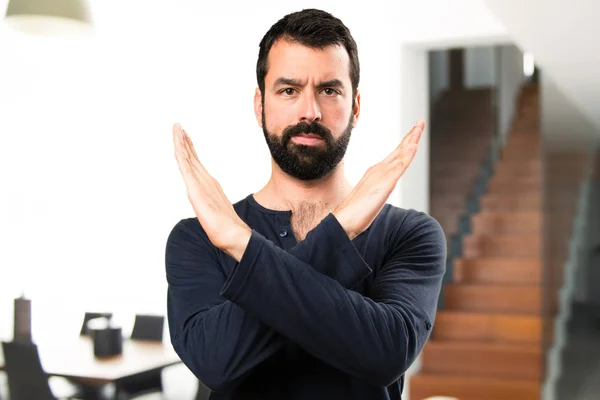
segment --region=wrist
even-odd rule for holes
[[[220,249],[239,262],[241,259],[246,249],[250,239],[252,231],[248,226],[241,226],[237,225],[232,228],[226,230],[226,236]]]
[[[352,227],[352,220],[351,216],[346,213],[342,210],[336,210],[332,213],[351,241],[353,239],[358,235]]]

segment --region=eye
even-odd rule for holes
[[[330,88],[325,88],[324,90],[323,88],[323,93],[327,95],[328,96],[334,96],[339,94],[339,92],[334,89]]]
[[[287,96],[291,96],[295,94],[296,90],[293,88],[286,88],[282,90],[281,89],[280,93],[285,95]]]

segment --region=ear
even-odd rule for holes
[[[262,110],[263,112],[262,96],[261,92],[259,88],[256,88],[254,98],[254,107],[255,117],[258,123],[259,127],[263,128],[262,123]]]
[[[360,93],[358,89],[357,89],[355,98],[354,105],[352,112],[353,112],[353,116],[352,127],[356,127],[359,118],[360,112]]]

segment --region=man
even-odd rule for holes
[[[185,364],[212,391],[210,399],[401,399],[404,373],[419,354],[432,328],[445,265],[445,237],[437,221],[422,213],[392,206],[385,202],[413,157],[425,123],[419,122],[386,159],[370,168],[354,188],[344,177],[343,157],[360,110],[359,67],[356,44],[342,21],[321,10],[306,10],[288,15],[272,26],[261,42],[257,67],[258,88],[254,99],[256,119],[262,128],[272,156],[272,175],[265,187],[232,206],[215,179],[202,167],[189,136],[176,124],[173,130],[176,156],[196,217],[178,222],[169,236],[166,251],[169,326],[172,343]]]

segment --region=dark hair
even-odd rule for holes
[[[278,39],[283,39],[301,44],[307,47],[321,49],[330,45],[339,45],[345,48],[349,56],[349,70],[353,93],[353,97],[355,97],[360,77],[360,70],[357,46],[349,30],[341,20],[324,11],[316,9],[304,9],[304,10],[286,15],[272,26],[262,39],[259,46],[259,53],[256,70],[258,85],[264,99],[265,79],[268,69],[268,55],[271,48]]]

